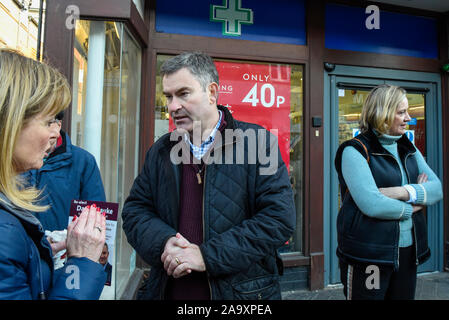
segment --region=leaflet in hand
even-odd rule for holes
[[[69,224],[75,215],[79,216],[84,208],[88,205],[96,204],[96,207],[100,208],[101,212],[106,212],[106,242],[99,262],[103,265],[104,268],[107,273],[107,279],[105,285],[111,286],[112,272],[112,266],[111,261],[114,261],[115,243],[117,223],[118,212],[119,204],[112,202],[93,201],[85,200],[72,200],[70,209]]]

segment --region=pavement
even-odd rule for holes
[[[449,300],[449,272],[437,272],[433,273],[419,274],[417,280],[417,286],[415,296],[415,300]],[[282,293],[282,300],[345,300],[345,297],[343,293],[343,285],[332,285],[320,290],[316,290],[312,291],[308,290],[286,291]]]

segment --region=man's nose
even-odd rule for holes
[[[182,106],[179,100],[175,97],[174,97],[168,102],[167,106],[169,114],[171,114],[182,108]]]

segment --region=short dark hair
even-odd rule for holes
[[[183,68],[187,68],[191,73],[199,82],[204,91],[210,83],[214,82],[219,84],[219,79],[217,70],[213,60],[210,56],[204,53],[200,52],[185,52],[181,54],[171,58],[162,64],[160,72],[162,76],[173,74]]]
[[[62,120],[64,117],[64,111],[62,111],[58,113],[55,117],[55,119],[60,120]]]

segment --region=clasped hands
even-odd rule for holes
[[[164,251],[161,256],[161,260],[168,275],[177,278],[187,275],[194,271],[202,272],[206,270],[205,264],[199,247],[186,239],[178,232],[176,236],[169,238],[164,248]]]

